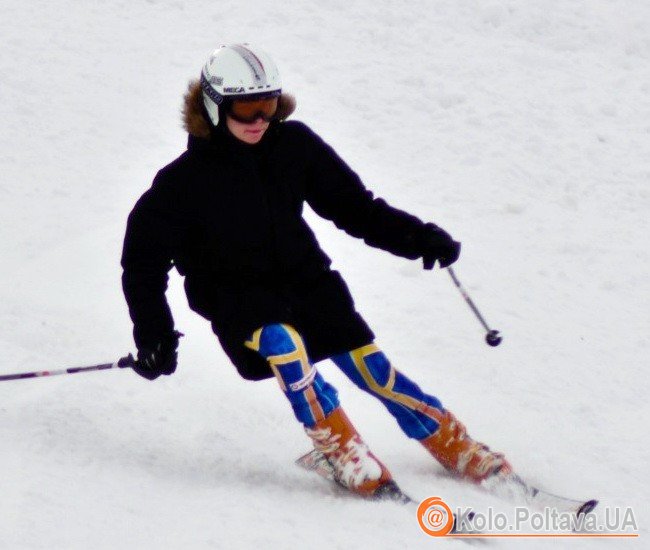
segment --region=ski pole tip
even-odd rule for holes
[[[491,347],[495,347],[499,345],[502,341],[502,337],[499,332],[500,331],[494,330],[490,330],[487,334],[485,339],[487,344],[491,346]]]

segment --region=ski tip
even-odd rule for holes
[[[577,516],[579,517],[582,515],[587,514],[591,512],[595,509],[599,502],[598,500],[594,499],[587,501],[581,505],[577,512]]]

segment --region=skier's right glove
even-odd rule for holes
[[[134,371],[141,376],[149,380],[154,380],[161,375],[170,375],[175,372],[177,365],[177,351],[179,338],[184,335],[177,330],[160,340],[153,348],[145,347],[138,349],[138,357],[133,367]]]
[[[434,266],[436,261],[439,261],[440,267],[445,268],[454,263],[460,255],[461,243],[455,240],[444,230],[432,223],[426,223],[423,229],[422,240],[422,256],[424,269],[431,270]]]

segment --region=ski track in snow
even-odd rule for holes
[[[358,306],[377,333],[377,341],[397,367],[441,398],[477,437],[506,452],[518,471],[533,483],[568,496],[601,498],[601,506],[633,506],[641,529],[636,548],[645,545],[648,505],[647,446],[650,265],[650,5],[630,0],[416,1],[405,4],[371,0],[290,3],[173,1],[83,3],[59,0],[31,9],[26,3],[5,3],[2,16],[0,179],[0,314],[3,373],[109,362],[132,349],[130,322],[121,293],[119,259],[126,216],[157,170],[183,152],[186,137],[178,120],[182,93],[211,51],[221,43],[249,41],[267,49],[278,62],[286,88],[298,97],[297,119],[307,122],[340,152],[372,190],[395,205],[441,225],[464,243],[456,271],[489,322],[504,333],[502,347],[486,347],[479,326],[444,273],[423,272],[419,265],[368,248],[308,212],[320,240],[350,284]],[[238,378],[205,323],[188,310],[179,278],[173,275],[168,295],[183,338],[177,374],[151,384],[123,370],[0,384],[1,469],[0,548],[429,548],[436,543],[421,532],[412,513],[391,504],[369,504],[343,495],[291,464],[309,445],[273,380],[253,385]],[[406,440],[382,407],[357,391],[327,362],[321,372],[339,388],[342,402],[373,450],[385,461],[402,487],[416,498],[438,495],[456,505],[510,507],[448,477],[416,443]],[[565,548],[566,541],[493,541],[489,547]],[[571,548],[602,548],[607,542],[572,540]]]

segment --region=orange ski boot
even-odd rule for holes
[[[312,428],[304,428],[313,441],[314,447],[324,455],[333,468],[335,480],[351,491],[365,497],[381,496],[386,490],[390,490],[395,484],[389,471],[371,452],[368,447],[363,441],[340,406],[339,406],[324,419],[320,421]]]
[[[450,411],[440,411],[439,428],[435,433],[420,441],[425,448],[447,469],[469,480],[479,483],[495,475],[505,476],[512,472],[512,467],[505,458],[503,454],[490,451],[489,447],[472,439],[466,432],[465,426],[457,420]]]

